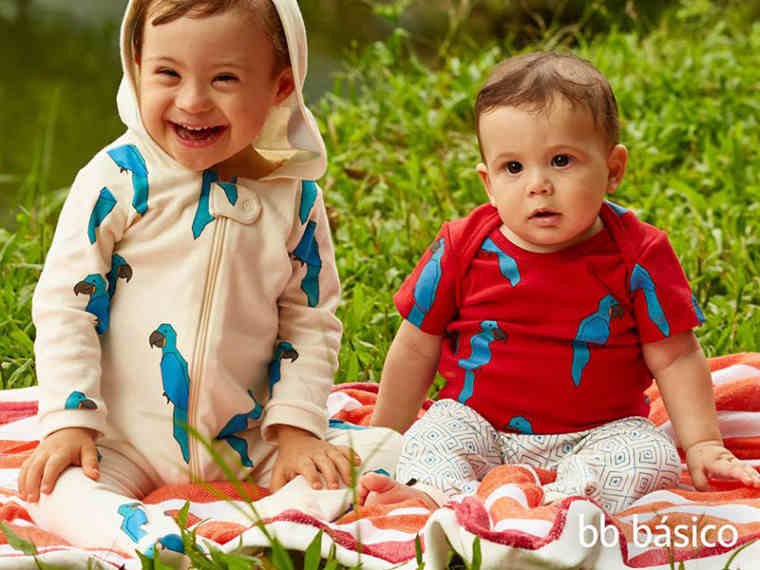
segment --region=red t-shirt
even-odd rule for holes
[[[530,253],[511,243],[500,231],[497,211],[489,205],[478,207],[468,217],[444,224],[434,242],[393,299],[402,316],[426,333],[444,336],[438,370],[447,382],[438,397],[456,399],[475,409],[497,429],[527,433],[565,433],[585,430],[627,416],[647,416],[649,408],[644,393],[652,378],[644,362],[640,344],[657,341],[700,325],[704,319],[665,233],[638,220],[632,212],[606,202],[601,210],[605,228],[587,241],[555,253]]]

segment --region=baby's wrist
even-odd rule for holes
[[[725,447],[722,439],[711,439],[707,440],[702,440],[694,442],[684,447],[684,453],[688,454],[691,452],[707,447],[715,446],[720,447]]]
[[[272,426],[275,432],[278,445],[282,446],[283,444],[287,445],[288,442],[306,438],[312,438],[317,439],[315,435],[310,432],[297,427],[281,424],[277,424]]]
[[[72,426],[68,427],[63,427],[53,431],[46,435],[45,438],[46,439],[56,434],[62,435],[69,434],[82,434],[89,435],[93,440],[96,439],[99,433],[98,431],[91,428],[82,427],[78,426]]]

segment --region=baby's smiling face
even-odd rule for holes
[[[153,26],[150,12],[146,21],[139,58],[138,97],[142,121],[147,131],[156,143],[182,166],[195,171],[201,171],[253,150],[251,145],[260,133],[271,107],[283,101],[293,90],[292,72],[289,66],[277,74],[272,73],[275,62],[271,39],[254,13],[242,6],[212,16],[194,17],[190,14],[167,23]]]

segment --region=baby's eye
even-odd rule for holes
[[[511,161],[507,162],[506,167],[507,171],[511,174],[516,174],[522,171],[523,167],[521,163],[517,161]]]
[[[238,79],[235,75],[229,74],[220,74],[215,77],[213,81],[231,82],[235,82],[239,80]]]
[[[570,156],[566,154],[559,154],[552,157],[551,161],[551,165],[557,167],[565,167],[569,165],[572,160]]]
[[[168,77],[179,77],[179,74],[174,70],[170,68],[160,68],[156,70],[156,73],[160,75],[164,75]]]

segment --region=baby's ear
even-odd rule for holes
[[[487,194],[489,198],[490,203],[495,206],[495,202],[491,190],[491,185],[490,176],[486,165],[482,162],[477,165],[476,169],[482,183]]]
[[[135,42],[131,42],[127,49],[127,54],[131,53],[134,64],[139,67],[141,64],[141,51],[139,46]]]
[[[275,99],[273,104],[277,105],[281,103],[291,95],[295,88],[295,81],[293,76],[292,67],[288,66],[280,72],[276,82]]]
[[[607,161],[608,171],[607,191],[612,194],[622,181],[626,168],[628,156],[628,152],[625,146],[618,144],[610,151]]]

